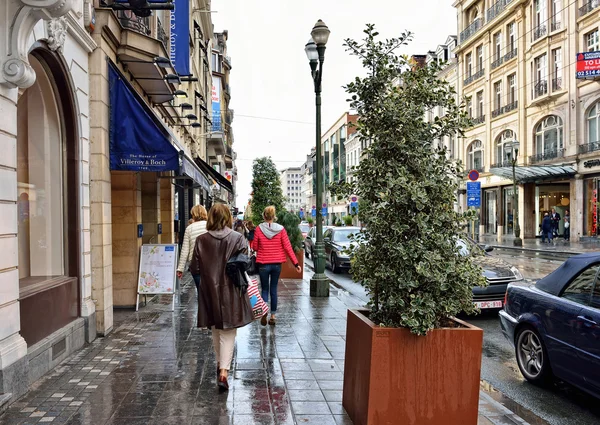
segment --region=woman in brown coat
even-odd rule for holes
[[[253,318],[252,309],[247,295],[242,295],[229,278],[226,272],[227,261],[234,255],[247,250],[247,242],[242,235],[232,230],[232,217],[229,208],[222,204],[217,204],[211,208],[208,215],[207,228],[208,232],[197,237],[190,269],[191,273],[200,275],[202,284],[198,293],[198,327],[210,327],[212,331],[213,342],[217,361],[218,385],[221,390],[228,390],[228,374],[232,361],[237,328],[242,327],[252,322]]]

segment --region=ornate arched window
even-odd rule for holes
[[[497,137],[496,146],[497,151],[496,156],[496,160],[497,164],[502,164],[506,161],[505,152],[505,145],[514,142],[516,139],[516,135],[514,131],[510,130],[505,130]]]
[[[590,143],[595,143],[600,142],[600,101],[595,104],[590,109],[587,115],[587,133],[588,137],[587,142]]]
[[[544,118],[535,128],[536,154],[544,157],[539,159],[547,159],[559,156],[563,147],[563,123],[561,118],[555,115],[551,115]]]
[[[483,147],[481,140],[475,140],[469,144],[467,151],[469,169],[474,169],[482,171],[484,166]]]

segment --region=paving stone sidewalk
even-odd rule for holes
[[[189,276],[184,277],[180,301],[171,313],[171,297],[164,296],[135,312],[115,311],[115,331],[107,337],[96,340],[32,386],[26,395],[12,405],[0,418],[0,425],[17,425],[45,423],[77,425],[156,425],[193,424],[198,425],[253,424],[280,425],[303,424],[336,425],[352,423],[341,406],[347,308],[357,305],[352,298],[333,289],[330,298],[309,298],[308,270],[304,281],[281,281],[280,286],[280,306],[277,327],[262,327],[256,323],[239,330],[230,393],[219,394],[216,388],[216,365],[209,331],[195,328],[196,303],[195,288]],[[525,422],[482,391],[479,425],[525,424]]]
[[[499,248],[515,250],[535,251],[539,252],[572,255],[591,252],[596,252],[600,251],[600,241],[592,240],[586,240],[577,242],[573,241],[566,241],[561,236],[554,238],[552,243],[545,243],[539,238],[535,238],[523,239],[523,247],[515,247],[513,242],[514,238],[512,235],[504,236],[501,242],[497,240],[497,235],[481,235],[479,238],[479,243],[484,243]]]

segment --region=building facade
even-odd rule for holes
[[[314,170],[316,167],[316,148],[313,147],[310,154],[306,156],[306,160],[301,167],[302,182],[301,189],[301,204],[306,218],[312,217],[312,213],[313,207],[316,208],[316,181],[314,178]]]
[[[302,175],[300,167],[291,167],[281,171],[280,176],[280,181],[285,202],[284,207],[287,211],[298,213],[302,205]]]
[[[600,157],[598,139],[598,82],[594,79],[578,79],[576,58],[579,53],[600,51],[599,31],[600,21],[599,2],[587,0],[568,2],[556,0],[536,0],[466,1],[458,0],[453,4],[457,9],[459,37],[455,52],[458,58],[458,92],[469,98],[467,107],[475,123],[459,143],[459,153],[469,169],[481,171],[482,195],[479,234],[513,234],[514,224],[513,211],[517,208],[522,237],[536,237],[544,213],[554,208],[563,216],[570,209],[571,223],[571,240],[598,235],[597,198]],[[519,145],[515,172],[519,186],[516,201],[512,187],[512,171],[508,156],[511,144],[518,141]],[[564,225],[561,220],[559,233],[563,233]],[[466,208],[463,196],[461,208]]]
[[[0,5],[0,145],[0,249],[3,253],[0,263],[0,402],[14,400],[23,394],[30,384],[96,336],[96,309],[93,301],[90,233],[90,107],[89,53],[97,47],[90,34],[90,9],[87,1],[63,0],[39,2],[8,0]]]

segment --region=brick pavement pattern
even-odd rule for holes
[[[0,425],[19,425],[44,423],[78,425],[221,425],[272,424],[283,425],[300,424],[343,425],[352,423],[341,406],[347,308],[357,306],[352,298],[333,289],[330,298],[309,298],[309,273],[305,271],[305,280],[281,281],[279,287],[280,305],[277,326],[262,327],[256,322],[239,331],[229,393],[219,394],[216,387],[216,363],[212,349],[210,331],[195,328],[196,305],[196,291],[190,276],[184,276],[181,294],[175,312],[170,311],[171,297],[164,296],[135,312],[115,311],[115,331],[106,338],[97,339],[32,386],[27,394],[12,405],[0,418]],[[482,392],[479,425],[527,423]]]

